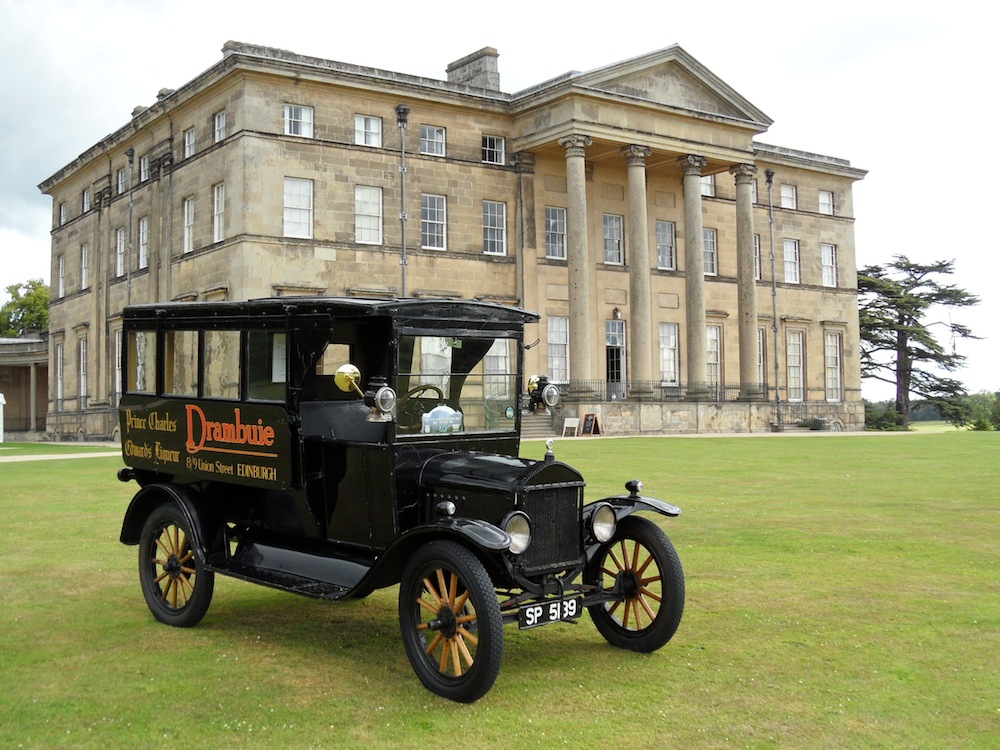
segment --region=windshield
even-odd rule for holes
[[[454,432],[511,431],[516,429],[518,366],[516,339],[408,335],[402,337],[399,345],[398,378],[397,432],[403,434],[428,434]]]

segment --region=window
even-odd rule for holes
[[[754,276],[755,280],[762,280],[761,250],[761,242],[759,234],[754,234],[753,238],[754,258]]]
[[[167,331],[164,336],[164,393],[172,395],[197,396],[199,382],[198,359],[198,332],[194,330],[183,330],[179,331]]]
[[[821,252],[822,278],[822,286],[831,287],[836,287],[838,283],[837,262],[837,250],[836,245],[824,243],[820,244]]]
[[[715,175],[706,175],[701,177],[700,183],[701,185],[701,195],[704,196],[713,197],[716,195],[715,180]]]
[[[122,368],[123,360],[123,330],[119,328],[114,331],[114,388],[112,405],[116,407],[122,394],[123,372]]]
[[[224,183],[218,183],[213,188],[213,242],[221,242],[225,237],[225,187]]]
[[[722,378],[722,325],[711,324],[706,326],[707,367],[706,372],[708,380],[707,385],[717,391],[721,391],[723,383]]]
[[[482,161],[485,163],[496,164],[505,165],[505,139],[498,136],[482,135]]]
[[[782,208],[797,209],[797,191],[796,186],[788,184],[782,184],[780,187],[780,204]]]
[[[426,125],[421,125],[420,134],[420,153],[426,155],[445,156],[446,134],[445,128],[436,126]]]
[[[804,397],[804,332],[800,330],[788,330],[787,335],[787,378],[788,400],[792,402],[801,402]]]
[[[547,335],[547,357],[549,380],[555,382],[569,382],[569,344],[568,317],[556,316],[550,316],[548,320]]]
[[[60,226],[64,224],[68,221],[68,205],[64,202],[59,204],[58,217],[58,222]]]
[[[92,193],[90,189],[86,189],[82,191],[82,212],[85,213],[91,210],[92,206]]]
[[[65,255],[59,255],[57,261],[57,298],[62,298],[65,294]]]
[[[759,202],[758,195],[758,180],[753,178],[752,183],[752,201],[755,205]]]
[[[115,229],[115,276],[120,277],[125,274],[127,242],[126,229],[123,227]]]
[[[512,339],[496,338],[484,358],[484,389],[487,399],[509,399],[513,390],[513,385],[510,373],[515,372],[511,368],[511,361],[510,352]]]
[[[421,244],[423,248],[434,249],[446,249],[446,200],[444,196],[426,194],[421,196]]]
[[[703,228],[703,253],[704,257],[703,264],[703,270],[705,275],[718,275],[718,258],[717,235],[717,230],[713,228]]]
[[[219,111],[213,117],[213,126],[214,142],[218,143],[224,140],[227,136],[226,127],[226,111]]]
[[[126,170],[122,168],[117,171],[117,177],[116,181],[117,187],[117,194],[119,195],[124,194],[127,190]]]
[[[287,350],[285,333],[280,333],[262,330],[250,330],[247,335],[248,365],[247,385],[249,398],[257,400],[282,400],[285,396],[285,385],[287,377]]]
[[[674,222],[664,221],[657,220],[655,225],[657,249],[657,267],[661,269],[667,269],[672,270],[676,269],[676,262],[675,239],[676,234]]]
[[[156,335],[155,331],[130,331],[128,339],[128,391],[136,393],[151,393],[155,392]]]
[[[623,217],[619,215],[604,214],[603,219],[604,243],[604,263],[622,265],[624,261],[623,242]]]
[[[193,250],[194,205],[194,197],[188,197],[183,200],[182,205],[183,220],[182,243],[182,253],[188,253]]]
[[[830,191],[819,190],[819,213],[827,215],[834,215],[835,213],[834,193]]]
[[[561,207],[547,207],[545,209],[545,229],[546,233],[545,244],[547,258],[565,260],[567,256],[566,217],[566,209]]]
[[[139,160],[139,178],[140,182],[144,182],[148,180],[150,176],[150,161],[148,155],[142,155]]]
[[[842,388],[842,368],[841,364],[842,334],[835,332],[825,332],[824,339],[825,385],[827,402],[839,402],[843,399]]]
[[[758,364],[758,382],[762,385],[761,396],[766,395],[766,388],[763,388],[767,382],[766,371],[766,336],[764,328],[758,328],[757,334]]]
[[[55,345],[54,357],[55,377],[55,388],[56,412],[63,411],[64,388],[64,344],[60,342]]]
[[[376,147],[382,147],[382,118],[363,115],[355,115],[355,144]]]
[[[183,132],[183,158],[189,158],[195,154],[195,132],[194,128],[189,128]]]
[[[314,111],[312,107],[290,104],[286,104],[284,108],[284,134],[312,138],[314,133],[313,124],[313,119]]]
[[[79,359],[78,363],[79,375],[78,383],[79,389],[79,405],[81,409],[87,407],[88,390],[87,375],[87,337],[81,337],[78,342],[78,349]]]
[[[137,231],[138,237],[138,267],[140,270],[148,267],[149,253],[149,234],[150,220],[149,216],[144,216],[139,219]]]
[[[311,180],[285,177],[284,181],[283,204],[283,235],[287,237],[312,238],[313,230],[313,184]]]
[[[239,397],[240,349],[240,330],[207,330],[203,332],[204,344],[203,369],[203,397],[208,398],[221,398],[234,399]]]
[[[81,290],[89,289],[89,244],[81,244],[80,253],[80,286]]]
[[[382,244],[382,189],[377,187],[355,186],[355,242],[363,244]]]
[[[660,370],[660,380],[662,386],[679,386],[679,323],[660,323],[659,330]]]
[[[483,200],[483,250],[485,254],[500,255],[506,255],[506,204],[502,202]]]
[[[799,242],[794,239],[783,239],[784,269],[784,282],[797,284],[801,282],[800,275]]]

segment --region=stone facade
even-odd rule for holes
[[[58,436],[110,436],[116,428],[121,309],[130,302],[230,299],[307,294],[374,296],[474,297],[518,305],[541,313],[536,345],[525,353],[528,373],[548,372],[566,385],[569,412],[598,412],[616,434],[767,429],[772,422],[820,416],[847,430],[862,427],[852,185],[866,174],[843,160],[758,143],[771,120],[677,46],[585,73],[572,73],[513,95],[500,92],[496,50],[487,47],[449,66],[445,82],[229,42],[219,63],[177,91],[162,90],[149,108],[137,108],[128,124],[88,150],[39,186],[53,200],[52,303],[48,431]],[[772,173],[776,285],[771,284],[769,201],[765,175]],[[400,103],[409,108],[405,129],[396,120]],[[57,348],[62,369],[61,392],[56,391]],[[785,239],[797,256],[785,262]]]

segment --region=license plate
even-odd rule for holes
[[[522,607],[518,612],[518,625],[520,629],[527,629],[559,621],[575,619],[582,615],[582,596],[560,600],[554,600]]]

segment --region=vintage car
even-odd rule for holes
[[[374,590],[399,584],[399,620],[405,652],[425,687],[451,700],[473,702],[490,690],[500,670],[506,623],[523,629],[590,616],[605,639],[615,646],[647,653],[661,647],[676,633],[684,607],[684,577],[677,553],[660,526],[634,512],[678,516],[678,507],[641,494],[641,482],[629,480],[624,494],[586,502],[582,474],[553,457],[551,443],[543,461],[519,458],[524,326],[538,321],[534,313],[485,301],[302,297],[235,302],[150,304],[125,308],[122,344],[124,388],[119,409],[124,468],[118,478],[140,485],[125,514],[120,541],[138,547],[139,578],[146,603],[157,621],[182,628],[197,624],[210,606],[216,573],[311,597],[335,601],[362,598]],[[559,390],[548,383],[543,401],[554,405]]]

